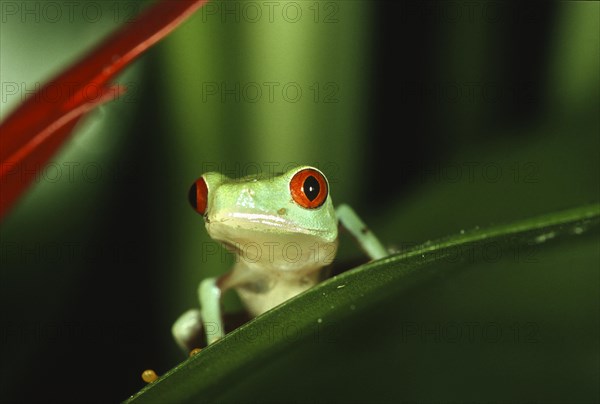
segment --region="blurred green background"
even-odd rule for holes
[[[386,243],[401,248],[465,230],[519,219],[600,200],[600,79],[599,2],[526,3],[316,1],[213,1],[153,49],[119,79],[130,88],[128,94],[93,113],[2,223],[0,236],[0,401],[106,402],[124,399],[144,385],[139,376],[146,367],[162,373],[183,359],[171,339],[170,326],[181,312],[196,305],[196,285],[203,277],[226,271],[232,261],[218,246],[215,254],[200,219],[187,204],[187,187],[205,170],[219,170],[233,177],[309,163],[322,168],[330,180],[333,201],[350,203]],[[231,389],[230,402],[259,400],[267,390],[272,402],[294,383],[314,383],[313,390],[293,389],[298,401],[428,401],[487,401],[598,402],[599,350],[598,238],[543,251],[533,264],[503,259],[428,286],[356,316],[353,327],[374,327],[372,340],[355,339],[315,349],[312,358],[299,349],[268,363],[261,371]],[[123,1],[89,1],[69,2],[1,1],[0,66],[2,120],[30,91],[68,65],[117,27],[128,23],[147,2]],[[406,321],[424,325],[470,322],[499,324],[505,330],[539,331],[534,343],[466,344],[397,342]],[[344,240],[340,259],[350,259],[360,254]],[[226,296],[229,311],[238,308],[235,296]],[[361,395],[352,388],[361,382],[365,389]],[[346,384],[345,396],[335,387]]]

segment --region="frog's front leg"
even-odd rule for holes
[[[221,297],[225,290],[227,275],[224,276],[217,278],[216,277],[204,279],[200,284],[198,288],[198,295],[200,303],[202,320],[208,345],[223,337],[225,333],[220,303]]]
[[[207,344],[211,344],[224,336],[224,325],[221,312],[220,301],[222,294],[231,287],[228,281],[230,273],[219,277],[207,278],[200,283],[198,289],[198,295],[200,303],[200,309],[191,309],[182,314],[172,326],[172,334],[178,345],[183,349],[189,351],[202,345],[202,331],[206,337]]]
[[[243,262],[238,262],[230,272],[218,277],[206,278],[198,286],[198,296],[200,304],[200,309],[191,309],[184,313],[174,324],[172,328],[172,333],[179,346],[189,351],[202,345],[202,332],[203,330],[208,346],[225,335],[225,327],[221,307],[221,297],[228,290],[246,285],[255,287],[264,283],[263,277],[255,274],[246,267]]]
[[[340,204],[336,210],[337,217],[342,226],[348,230],[371,259],[379,259],[385,257],[389,254],[387,250],[374,234],[359,217],[351,207],[345,204]]]

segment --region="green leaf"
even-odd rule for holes
[[[130,398],[127,402],[153,402],[328,401],[390,401],[401,397],[407,400],[484,400],[493,398],[522,401],[569,397],[576,391],[587,400],[595,400],[598,373],[597,324],[597,300],[598,224],[600,220],[600,204],[594,204],[496,227],[468,231],[360,266],[330,279],[246,324],[171,370]],[[547,356],[539,352],[552,352],[551,359],[567,354],[568,359],[553,367],[546,364]],[[572,336],[579,344],[568,344]]]

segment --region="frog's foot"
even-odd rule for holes
[[[197,309],[190,309],[181,315],[172,326],[172,335],[177,343],[185,352],[189,352],[201,346],[205,345],[203,337],[203,331],[201,311]]]

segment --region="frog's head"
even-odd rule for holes
[[[251,176],[238,179],[231,179],[218,173],[210,172],[203,175],[190,188],[190,202],[196,211],[204,217],[209,235],[243,256],[260,253],[262,262],[266,255],[279,254],[295,254],[299,249],[304,257],[311,248],[315,252],[329,245],[335,250],[338,228],[338,224],[329,192],[329,184],[323,173],[314,167],[300,166],[280,175],[267,177]],[[252,246],[251,251],[245,252],[247,246]]]

